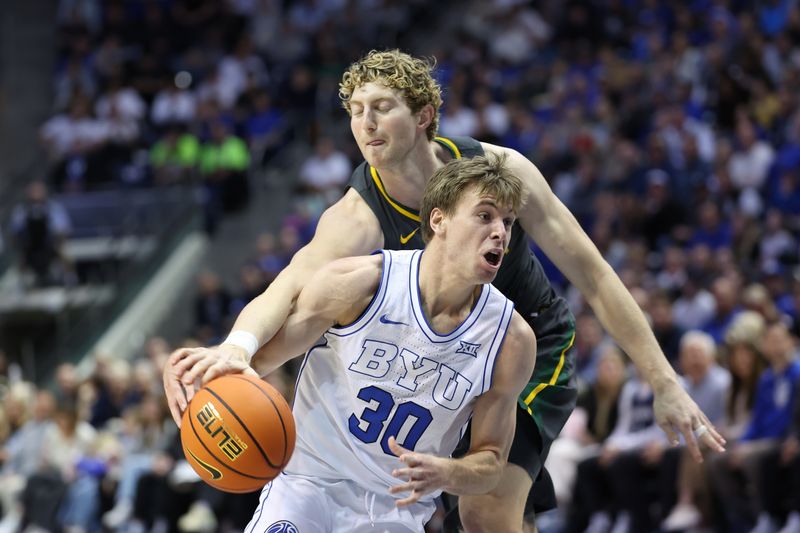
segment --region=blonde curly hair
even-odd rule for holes
[[[428,139],[432,140],[437,134],[439,122],[439,109],[442,103],[441,87],[431,74],[436,63],[434,58],[426,59],[416,58],[397,49],[383,51],[372,50],[368,54],[351,65],[345,72],[339,85],[339,95],[344,109],[350,114],[350,99],[355,89],[367,83],[377,82],[400,92],[412,112],[416,113],[429,104],[433,107],[434,113],[426,132]]]

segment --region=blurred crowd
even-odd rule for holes
[[[539,525],[543,531],[640,532],[652,531],[800,532],[800,363],[797,356],[800,317],[800,8],[794,0],[651,0],[541,1],[498,0],[457,4],[462,18],[448,21],[446,39],[431,38],[425,52],[435,57],[444,95],[440,135],[469,135],[514,148],[532,159],[623,280],[649,318],[659,343],[690,393],[728,440],[728,451],[695,464],[682,447],[672,448],[653,420],[652,394],[573,288],[542,256],[552,281],[568,299],[577,318],[575,373],[582,389],[578,408],[552,449],[549,460],[560,504],[559,513]],[[40,130],[52,162],[48,186],[61,193],[78,193],[99,187],[158,186],[189,182],[203,187],[207,229],[212,234],[223,212],[245,207],[252,170],[278,164],[290,143],[306,145],[294,180],[295,208],[278,231],[259,234],[237,280],[224,280],[210,270],[198,274],[192,342],[209,345],[225,337],[241,307],[265,288],[312,235],[318,214],[339,197],[360,154],[347,138],[347,115],[339,108],[336,85],[344,66],[370,49],[394,46],[432,14],[422,3],[385,0],[177,0],[160,2],[61,0],[59,13],[61,46],[53,115]],[[60,475],[64,503],[49,515],[58,523],[94,531],[101,525],[177,528],[184,510],[198,522],[239,526],[246,514],[175,471],[174,429],[165,416],[158,372],[168,348],[154,340],[133,365],[99,356],[95,371],[75,383],[74,401],[67,401],[61,380],[55,393],[35,389],[12,371],[4,397],[5,439],[3,471],[3,513],[29,521],[39,476]],[[12,459],[21,444],[45,428],[74,452],[45,455],[22,466]],[[144,512],[146,498],[168,493],[182,512]],[[271,377],[291,398],[292,366]]]

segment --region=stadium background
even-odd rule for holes
[[[534,161],[619,274],[650,318],[667,357],[684,374],[679,341],[686,330],[702,329],[714,338],[714,372],[727,373],[732,353],[743,346],[753,350],[754,368],[721,383],[755,383],[766,362],[758,351],[765,321],[783,321],[795,336],[800,332],[800,273],[797,269],[800,223],[800,9],[790,0],[697,0],[676,3],[654,0],[438,2],[381,0],[45,0],[34,2],[8,0],[0,6],[0,369],[2,376],[0,500],[5,528],[20,519],[31,527],[95,531],[110,524],[125,530],[175,528],[183,516],[182,530],[240,529],[255,506],[253,500],[224,498],[192,483],[175,465],[174,440],[161,397],[160,364],[175,345],[217,343],[244,304],[261,291],[312,234],[317,215],[339,196],[359,155],[336,94],[342,69],[370,49],[398,47],[417,55],[435,56],[445,96],[440,134],[469,136],[515,148]],[[616,350],[581,299],[545,260],[551,279],[568,298],[578,319],[577,351],[579,376],[588,391],[597,385],[599,362]],[[712,507],[691,525],[726,530],[726,518],[747,531],[763,508],[742,509],[742,517],[719,516]],[[674,466],[668,487],[648,503],[654,528],[674,509],[679,477]],[[716,420],[735,440],[733,412],[723,404]],[[542,518],[542,530],[560,531],[569,521],[559,513]],[[612,499],[587,510],[611,509],[611,523],[630,510]],[[292,367],[269,379],[291,395]],[[576,419],[565,435],[583,448],[585,428]],[[564,511],[573,495],[569,479],[559,480]],[[562,471],[573,472],[578,459],[567,453]],[[796,502],[798,487],[780,485]],[[744,417],[752,407],[752,392],[744,402]],[[660,446],[657,436],[641,449]]]

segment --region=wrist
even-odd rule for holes
[[[221,344],[225,345],[225,344],[239,347],[246,353],[245,362],[249,365],[254,355],[260,347],[260,343],[257,337],[248,331],[242,330],[233,330]]]
[[[683,389],[674,370],[670,367],[668,371],[660,373],[649,380],[651,386],[655,394],[658,395],[672,388],[677,387],[683,390]]]

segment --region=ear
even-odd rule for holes
[[[434,109],[431,104],[427,104],[420,110],[418,114],[418,118],[417,127],[425,131],[431,123],[433,119],[434,115]]]
[[[431,212],[429,222],[434,235],[440,235],[444,233],[446,229],[446,218],[442,210],[438,208],[433,208]]]

